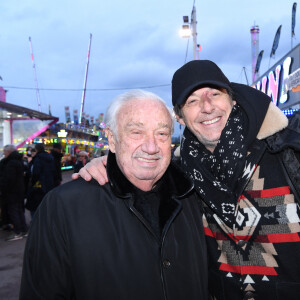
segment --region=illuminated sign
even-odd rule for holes
[[[66,137],[68,133],[69,132],[67,132],[63,129],[62,129],[58,132],[57,133],[58,137]]]
[[[33,144],[42,143],[47,145],[48,144],[58,143],[59,142],[57,138],[36,138],[31,140],[30,140],[25,143],[28,144]]]
[[[288,76],[288,77],[284,82],[285,90],[288,91],[292,90],[294,92],[300,91],[300,68],[298,68],[298,69]]]
[[[278,100],[280,104],[281,103],[285,103],[288,99],[289,95],[284,83],[287,79],[289,77],[291,64],[292,60],[291,57],[287,57],[282,64],[277,65],[274,70],[270,71],[268,75],[264,77],[259,81],[253,87],[265,93],[270,96],[275,105],[278,105]]]
[[[46,145],[60,142],[64,144],[73,145],[94,147],[95,148],[105,148],[106,146],[103,142],[101,143],[98,142],[98,143],[90,141],[84,140],[75,139],[67,138],[58,139],[54,138],[36,138],[25,143],[28,144],[33,144],[42,143]]]

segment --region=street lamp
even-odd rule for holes
[[[183,20],[184,24],[183,24],[181,29],[179,33],[181,37],[186,38],[190,38],[188,37],[193,36],[193,58],[194,60],[198,60],[199,59],[198,54],[199,45],[197,43],[197,28],[196,13],[196,9],[194,5],[193,8],[191,16],[191,21],[189,24],[189,17],[187,16],[183,16]]]
[[[189,38],[192,34],[192,32],[189,26],[190,25],[182,25],[182,27],[179,32],[179,35],[183,38]]]

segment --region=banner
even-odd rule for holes
[[[296,10],[297,4],[296,1],[293,5],[292,12],[292,18],[291,33],[292,37],[296,36],[295,35],[294,28],[295,30],[296,18]]]
[[[70,123],[71,121],[70,115],[70,111],[69,106],[65,106],[65,113],[66,123]]]
[[[261,50],[258,56],[255,69],[255,73],[258,73],[259,71],[260,66],[262,58],[264,51],[265,50]]]
[[[271,58],[274,54],[275,56],[275,53],[278,47],[280,36],[281,32],[281,28],[282,26],[281,24],[277,30],[273,43],[272,49],[270,55]]]
[[[104,114],[102,113],[100,113],[98,117],[98,119],[100,123],[103,122]]]
[[[85,116],[85,112],[82,112],[81,118],[80,123],[81,121],[80,125],[82,126],[85,126],[86,122]]]
[[[79,110],[75,109],[73,111],[73,116],[74,124],[77,125],[79,124],[78,111]]]

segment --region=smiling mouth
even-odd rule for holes
[[[207,125],[213,124],[217,122],[222,118],[220,117],[218,117],[212,120],[206,121],[201,122],[202,124]]]
[[[156,159],[147,159],[140,157],[137,159],[144,162],[153,163],[151,162],[155,162],[158,160]]]

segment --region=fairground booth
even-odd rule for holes
[[[58,118],[47,114],[30,109],[20,106],[11,104],[4,101],[0,101],[0,153],[2,156],[3,147],[8,144],[12,144],[16,146],[19,151],[23,152],[26,148],[28,142],[33,139],[40,135],[57,122]]]
[[[62,159],[62,169],[71,169],[76,160],[76,154],[81,151],[85,151],[89,154],[89,158],[97,157],[106,154],[108,150],[108,146],[107,139],[104,129],[96,128],[97,127],[91,128],[85,126],[70,124],[72,123],[56,123],[51,126],[44,131],[39,135],[33,138],[26,141],[26,145],[33,145],[38,143],[42,143],[45,145],[45,149],[49,151],[52,149],[54,143],[60,143],[62,146],[62,151],[64,155]]]

